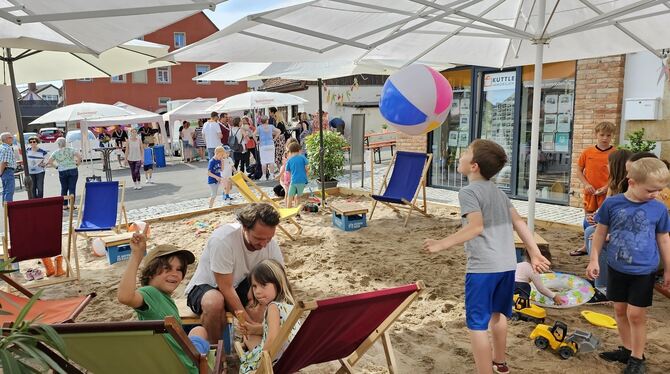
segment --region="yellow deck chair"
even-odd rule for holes
[[[297,229],[296,233],[292,234],[280,224],[278,227],[282,232],[292,240],[295,240],[295,236],[299,236],[303,229],[301,225],[297,223],[294,217],[299,214],[302,209],[302,205],[291,208],[283,208],[275,201],[271,198],[249,178],[243,173],[239,172],[231,177],[231,181],[237,188],[243,197],[250,203],[263,202],[271,204],[279,212],[281,221],[287,221],[294,225]]]

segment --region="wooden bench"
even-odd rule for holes
[[[374,162],[381,164],[382,160],[381,159],[381,150],[386,147],[390,147],[391,152],[391,156],[393,156],[394,147],[396,146],[397,141],[395,140],[388,140],[386,141],[382,141],[370,143],[366,148],[370,150],[376,155],[378,156],[379,161],[374,160],[376,161]]]
[[[538,247],[542,253],[550,253],[549,248],[549,243],[537,233],[535,231],[534,235],[534,239]],[[525,245],[521,239],[515,231],[514,232],[515,247],[519,250],[525,249]]]

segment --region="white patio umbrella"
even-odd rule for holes
[[[112,105],[121,108],[133,114],[130,115],[119,116],[111,117],[105,117],[87,120],[87,124],[91,126],[103,126],[121,124],[155,123],[159,123],[163,122],[163,118],[161,114],[156,113],[137,107],[124,103],[120,101]]]
[[[164,55],[168,52],[169,46],[140,40],[132,40],[96,55],[84,53],[53,51],[40,51],[20,49],[12,49],[13,65],[16,83],[26,83],[53,80],[64,80],[68,79],[108,77],[145,69],[166,66],[175,64],[163,61],[148,62],[151,60]],[[0,76],[0,84],[9,84],[9,64],[0,61],[5,73]],[[0,50],[0,60],[7,55],[7,50]]]
[[[4,53],[0,60],[8,65],[6,70],[11,86],[16,87],[13,65],[15,61],[12,52],[13,47],[23,50],[17,54],[24,57],[37,51],[60,51],[65,52],[98,54],[140,36],[145,35],[205,9],[214,10],[216,4],[224,0],[201,1],[197,0],[117,0],[112,3],[106,0],[63,0],[55,1],[33,0],[0,0],[0,48],[4,49]],[[23,127],[17,94],[12,90],[19,134],[23,134]],[[28,194],[32,199],[31,182],[27,168],[24,169]],[[23,163],[27,164],[25,145],[20,141]],[[46,80],[57,79],[49,76]],[[77,78],[88,78],[84,75]]]
[[[542,63],[611,55],[648,50],[661,57],[660,49],[669,47],[670,4],[664,0],[458,0],[440,1],[418,0],[392,0],[381,2],[374,0],[319,0],[251,15],[209,37],[166,56],[181,61],[235,61],[246,62],[295,61],[352,61],[356,63],[382,62],[400,67],[416,62],[431,64],[445,62],[461,64],[501,67],[535,64],[529,187],[529,225],[533,227],[535,209],[542,67]]]
[[[207,111],[227,112],[251,109],[258,109],[272,107],[280,107],[304,104],[308,101],[300,97],[285,93],[261,91],[252,91],[232,96],[226,98],[208,107]]]

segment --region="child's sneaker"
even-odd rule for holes
[[[631,351],[623,346],[619,346],[617,350],[611,351],[602,352],[598,355],[604,360],[612,362],[618,362],[622,363],[627,364],[631,355]]]
[[[44,273],[38,268],[34,268],[30,270],[32,270],[32,274],[33,280],[40,280],[44,278]]]
[[[505,374],[510,373],[510,370],[506,364],[506,362],[500,363],[493,362],[492,364],[494,373],[503,373]]]
[[[646,372],[645,367],[645,360],[643,359],[639,359],[631,356],[628,361],[627,365],[623,372],[625,374],[643,374]]]
[[[34,279],[33,273],[33,269],[31,268],[29,269],[27,269],[24,275],[24,276],[27,281],[33,281]]]

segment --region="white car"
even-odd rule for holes
[[[93,150],[95,148],[100,148],[100,143],[96,136],[89,130],[87,130],[88,134],[88,147],[85,153],[82,151],[82,147],[81,130],[69,130],[65,137],[67,145],[79,152],[84,160],[93,159],[101,159],[101,153]]]

